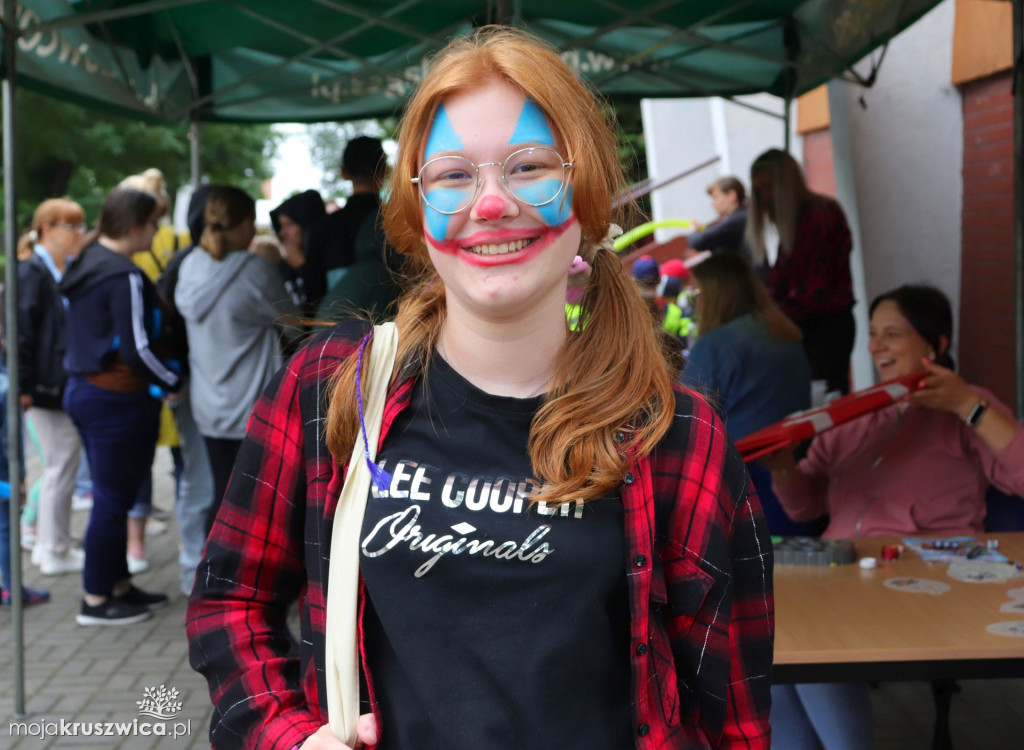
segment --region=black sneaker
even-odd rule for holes
[[[148,607],[141,605],[135,605],[124,602],[115,597],[110,597],[101,604],[93,606],[82,600],[80,612],[76,617],[77,624],[84,626],[123,625],[133,624],[149,619],[152,615]]]
[[[131,585],[128,591],[121,595],[112,597],[116,601],[129,605],[136,606],[142,606],[152,610],[162,608],[168,604],[168,598],[167,594],[147,592]]]

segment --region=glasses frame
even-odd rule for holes
[[[88,228],[87,224],[84,222],[75,224],[68,222],[52,222],[48,225],[55,228],[62,228],[74,232],[86,232]]]
[[[488,166],[500,166],[502,170],[500,182],[507,193],[517,202],[523,205],[534,207],[540,207],[550,204],[562,195],[568,181],[568,170],[574,168],[574,163],[566,161],[560,153],[550,148],[537,146],[520,148],[509,154],[503,162],[491,162],[476,164],[467,157],[454,154],[450,154],[432,158],[423,164],[416,177],[411,177],[410,181],[418,186],[421,198],[432,210],[444,215],[454,215],[466,210],[471,206],[478,196],[483,183],[483,179],[480,174],[480,168]],[[532,203],[524,200],[514,193],[510,187],[505,167],[510,159],[526,151],[547,151],[557,156],[564,172],[559,189],[551,198],[540,203]],[[474,192],[465,205],[453,211],[436,208],[429,200],[423,190],[422,175],[429,165],[438,161],[451,158],[463,159],[473,167],[476,179],[476,184]]]

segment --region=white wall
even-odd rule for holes
[[[951,83],[954,0],[945,0],[891,42],[874,87],[867,89],[834,81],[830,86],[834,135],[837,191],[850,217],[856,245],[853,257],[858,329],[854,353],[854,387],[870,386],[874,375],[867,349],[867,307],[874,296],[905,283],[930,283],[945,291],[953,306],[954,322],[959,320],[963,127],[961,94]],[[783,146],[783,131],[779,121],[723,100],[694,99],[690,100],[645,100],[642,107],[650,176],[660,180],[719,153],[723,161],[652,195],[653,218],[713,218],[704,187],[719,175],[733,173],[749,184],[749,165],[764,149]],[[763,94],[744,99],[781,113],[781,101]],[[801,160],[800,138],[793,141],[793,156]],[[870,69],[869,61],[862,61],[855,67],[865,75]],[[661,242],[674,234],[656,235]],[[858,101],[863,95],[867,109]]]
[[[706,186],[718,177],[731,174],[738,176],[749,189],[749,167],[756,157],[766,149],[784,146],[783,120],[719,98],[648,99],[641,102],[649,176],[656,181],[666,179],[718,155],[720,161],[651,194],[652,213],[655,220],[674,218],[712,220],[715,216],[706,193]],[[769,95],[756,95],[739,99],[744,102],[781,115],[783,110],[782,100]],[[676,230],[658,230],[655,236],[660,243],[680,233]],[[800,157],[800,147],[795,138],[793,144],[794,156]]]
[[[905,283],[931,283],[945,292],[953,305],[954,321],[958,320],[961,238],[963,130],[961,94],[951,83],[954,0],[946,0],[892,41],[875,86],[866,90],[853,86],[844,86],[849,121],[852,174],[859,211],[861,246],[866,299],[860,300],[866,307],[874,296]],[[865,331],[859,331],[857,351],[866,350]],[[837,183],[844,177],[839,174],[842,158],[836,153]],[[869,67],[862,61],[856,68],[865,74]],[[864,109],[857,101],[862,94],[868,107]]]

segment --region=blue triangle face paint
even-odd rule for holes
[[[528,143],[552,147],[556,146],[554,136],[541,109],[532,99],[526,98],[514,131],[510,140],[510,144],[515,145]]]
[[[429,160],[441,151],[463,151],[463,143],[455,130],[442,102],[438,105],[425,149],[425,159]]]
[[[439,104],[436,112],[425,149],[425,159],[429,160],[439,153],[450,151],[463,151],[463,143],[454,128],[443,104]],[[444,240],[447,236],[451,215],[439,213],[423,202],[426,221],[431,236],[437,240]],[[463,198],[462,194],[449,190],[440,190],[431,192],[431,201],[447,210],[454,209]]]
[[[532,99],[526,97],[509,145],[532,144],[555,148],[556,144],[555,138],[541,109]],[[566,185],[564,191],[555,201],[535,209],[549,226],[559,226],[568,220],[572,213],[572,185]]]

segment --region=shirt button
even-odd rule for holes
[[[641,568],[645,566],[647,561],[646,556],[642,554],[638,554],[634,556],[633,561],[635,567]]]
[[[636,646],[635,651],[637,655],[641,655],[642,656],[646,654],[648,647],[646,643],[641,643]]]
[[[624,476],[623,480],[625,484],[629,485],[633,483],[635,479],[633,472],[626,472]]]
[[[613,435],[613,441],[616,443],[621,443],[625,441],[625,433],[621,431],[616,431]]]
[[[642,723],[638,726],[637,731],[638,735],[642,737],[648,735],[650,731],[650,726],[646,723]]]

